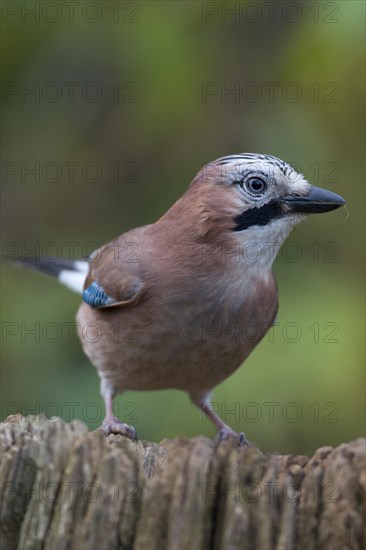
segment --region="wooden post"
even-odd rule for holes
[[[223,550],[358,549],[365,548],[365,440],[361,439],[332,448],[327,446],[317,450],[313,457],[282,455],[265,455],[255,447],[238,448],[234,442],[214,443],[205,437],[166,439],[159,444],[146,442],[134,443],[121,436],[112,435],[107,438],[99,431],[89,432],[83,423],[75,421],[68,424],[61,420],[13,415],[0,425],[1,476],[1,549],[102,550],[124,549],[159,550],[167,549],[196,550],[206,549]]]

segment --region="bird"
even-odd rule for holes
[[[222,157],[202,167],[189,185],[187,190],[156,222],[130,230],[94,251],[89,257],[79,260],[22,257],[17,260],[22,264],[54,276],[62,283],[83,296],[76,318],[78,333],[84,351],[97,370],[106,413],[101,427],[107,435],[117,433],[136,441],[136,430],[113,415],[113,401],[116,395],[131,390],[142,391],[177,389],[187,393],[192,401],[215,425],[220,440],[235,438],[240,445],[247,442],[245,434],[236,432],[222,420],[212,405],[211,396],[214,388],[237,370],[262,339],[275,321],[278,309],[278,291],[272,268],[276,254],[292,229],[309,214],[332,211],[344,205],[344,198],[334,193],[312,185],[288,163],[268,154],[242,153]]]

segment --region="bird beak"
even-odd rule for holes
[[[283,201],[289,208],[289,212],[304,213],[304,214],[313,213],[321,213],[334,210],[344,205],[346,201],[340,196],[327,190],[313,186],[312,185],[307,195],[303,196],[286,196]]]

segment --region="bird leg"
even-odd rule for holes
[[[137,439],[137,434],[135,429],[131,426],[122,422],[116,417],[114,416],[113,409],[113,400],[117,393],[116,388],[104,379],[102,379],[101,384],[101,393],[103,397],[105,403],[106,411],[106,415],[101,426],[107,436],[111,434],[120,434],[125,436],[134,441]]]
[[[211,401],[209,397],[205,396],[205,398],[198,401],[199,402],[193,401],[198,405],[201,410],[214,424],[218,430],[218,437],[220,441],[226,440],[231,437],[237,440],[237,441],[241,446],[249,443],[244,433],[243,432],[237,433],[225,423],[215,411],[212,405]]]

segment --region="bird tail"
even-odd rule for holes
[[[86,261],[74,261],[66,259],[59,259],[24,257],[17,257],[11,259],[19,265],[26,268],[30,268],[42,273],[55,277],[63,284],[72,290],[82,295],[84,288],[84,284],[89,268],[89,263]]]

